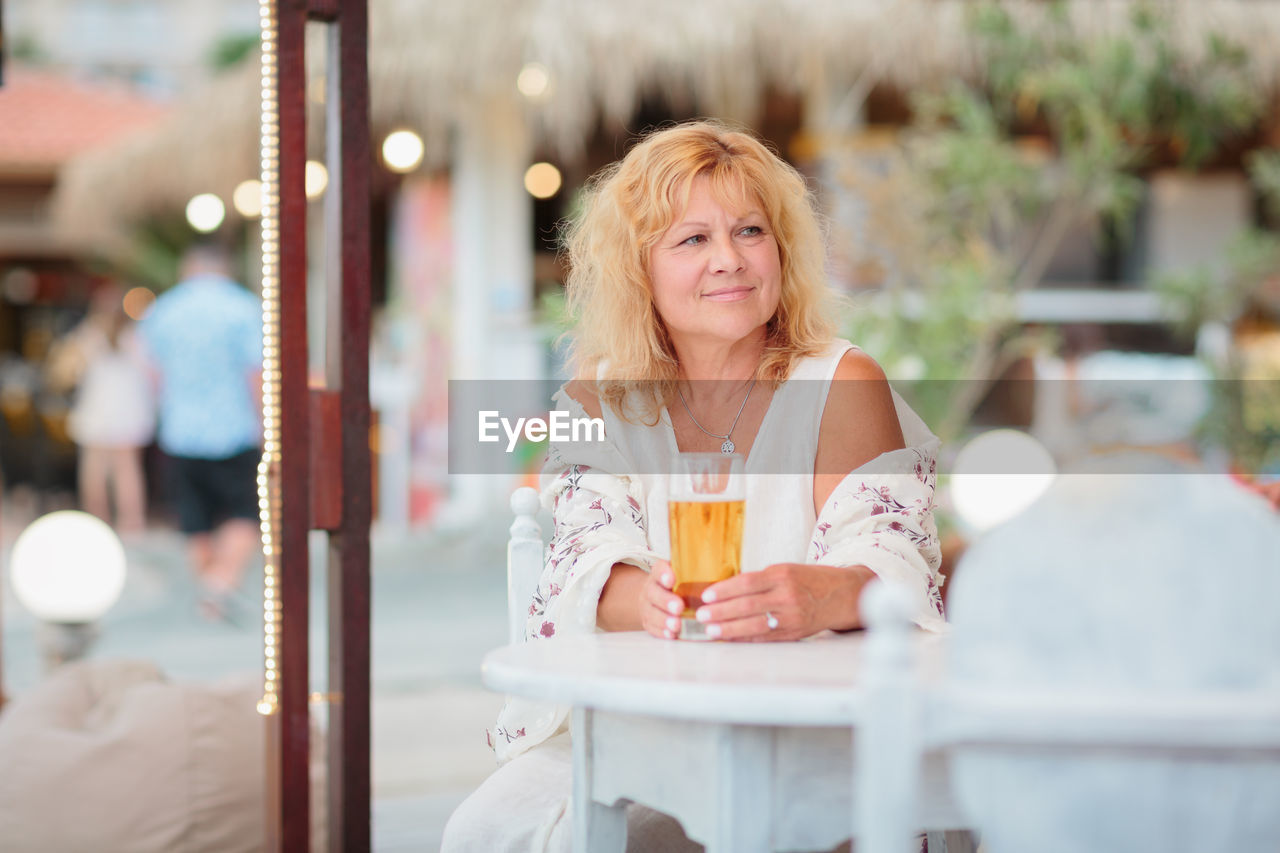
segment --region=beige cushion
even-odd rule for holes
[[[234,852],[262,850],[265,821],[264,788],[264,720],[256,711],[258,682],[251,677],[215,685],[172,684],[150,663],[126,661],[89,661],[64,666],[35,688],[12,700],[0,717],[0,844],[7,851],[130,853],[202,851]]]

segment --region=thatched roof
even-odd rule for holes
[[[80,252],[92,245],[64,231],[53,232],[43,214],[43,198],[63,164],[81,153],[146,130],[167,115],[168,105],[121,86],[82,81],[63,74],[16,65],[8,70],[4,87],[0,89],[0,186],[18,186],[27,188],[18,195],[15,211],[23,209],[22,197],[34,189],[39,200],[28,203],[30,216],[0,216],[0,256],[63,256]]]
[[[980,66],[964,17],[972,4],[963,0],[593,0],[478,0],[426,3],[417,0],[370,0],[370,69],[374,139],[399,126],[413,127],[427,140],[427,167],[446,164],[450,129],[459,115],[490,98],[520,102],[539,141],[572,158],[599,118],[626,121],[645,93],[660,92],[703,113],[751,121],[766,86],[797,92],[823,88],[837,96],[866,75],[905,88],[978,73]],[[155,134],[83,158],[65,170],[56,213],[68,228],[100,229],[159,211],[179,209],[195,193],[213,191],[228,199],[236,183],[257,173],[258,67],[252,60],[195,97]],[[1274,93],[1280,85],[1280,3],[1269,0],[1164,0],[1160,7],[1171,10],[1185,51],[1201,50],[1206,29],[1218,30],[1248,46],[1259,87]],[[1070,9],[1082,28],[1109,31],[1125,26],[1135,0],[1077,0]],[[539,102],[523,100],[514,86],[521,67],[534,60],[550,70],[552,92]],[[1020,15],[1044,14],[1044,2],[1006,2]]]
[[[100,244],[109,245],[119,240],[123,228],[153,214],[183,209],[189,199],[200,192],[215,191],[226,200],[239,182],[256,175],[258,159],[259,71],[256,63],[249,63],[220,78],[174,112],[151,133],[133,135],[119,143],[97,149],[70,162],[61,171],[52,211],[55,223],[64,230],[73,230]]]

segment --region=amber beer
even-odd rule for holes
[[[741,570],[742,542],[745,514],[745,499],[741,457],[735,454],[683,453],[677,457],[670,482],[669,497],[669,525],[672,567],[675,578],[674,591],[684,600],[681,637],[687,639],[707,639],[703,625],[694,618],[694,613],[700,604],[703,591],[712,584],[738,574]]]
[[[740,573],[741,545],[745,511],[745,500],[731,501],[673,501],[668,504],[672,549],[672,562],[678,579],[674,591],[683,597],[686,605],[685,616],[690,617],[701,601],[701,594],[709,585]]]

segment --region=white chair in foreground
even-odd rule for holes
[[[1280,835],[1280,617],[1273,605],[1280,596],[1280,515],[1221,475],[1202,474],[1149,459],[1110,462],[1108,472],[1063,476],[1035,506],[975,544],[963,560],[949,604],[953,626],[947,674],[929,690],[910,677],[907,610],[896,589],[868,590],[867,616],[872,632],[869,714],[859,739],[858,811],[864,831],[863,853],[901,853],[911,848],[924,756],[947,760],[957,801],[990,853],[1153,850],[1199,852],[1275,849]]]
[[[507,589],[509,644],[524,642],[526,624],[530,607],[543,566],[544,550],[540,526],[536,519],[540,504],[538,491],[530,487],[523,487],[514,491],[510,499],[510,507],[516,518],[510,528],[507,555]]]

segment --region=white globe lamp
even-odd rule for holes
[[[1026,433],[1012,429],[997,429],[980,434],[965,445],[955,459],[950,484],[950,493],[954,509],[969,533],[980,534],[1016,516],[1037,500],[1053,484],[1057,471],[1053,457],[1041,443]]]
[[[55,663],[83,656],[94,636],[93,624],[118,601],[124,585],[126,566],[125,552],[119,538],[107,524],[92,515],[76,511],[59,511],[38,518],[19,535],[10,554],[10,576],[15,597],[31,613],[55,628],[46,655]]]

